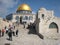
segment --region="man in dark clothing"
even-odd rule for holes
[[[16,31],[16,36],[18,36],[18,28]]]
[[[0,38],[1,36],[1,29],[0,31]]]
[[[9,40],[13,41],[12,40],[12,30],[10,28],[8,31]]]
[[[15,32],[13,30],[12,34],[13,32],[13,36],[15,36]]]
[[[27,23],[24,23],[24,27],[25,29],[25,24]]]
[[[5,29],[2,29],[2,36],[4,36]]]

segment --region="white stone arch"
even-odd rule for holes
[[[49,27],[51,23],[57,24],[55,25],[58,27],[56,31],[58,31],[58,32],[55,33],[59,33],[59,27],[58,23],[55,21],[50,21],[49,23],[48,21],[47,28],[47,32],[49,32]],[[53,30],[52,33],[54,32]]]
[[[49,29],[56,29],[57,34],[58,32],[58,25],[54,22],[53,22],[49,25]]]

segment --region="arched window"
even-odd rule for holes
[[[44,19],[44,14],[42,14],[42,18]]]
[[[53,22],[53,23],[50,24],[49,28],[58,28],[57,24]]]
[[[28,16],[25,16],[25,19],[28,20]]]
[[[33,20],[33,17],[31,16],[29,16],[29,20]]]
[[[20,19],[19,16],[15,16],[17,17],[14,19],[19,20]]]
[[[52,22],[49,26],[49,28],[53,29],[51,28],[56,29],[57,29],[57,33],[58,31],[58,27],[56,23]]]
[[[28,16],[24,16],[23,19],[24,20],[28,20]]]

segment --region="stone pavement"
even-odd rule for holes
[[[13,37],[13,41],[11,41],[7,40],[8,37],[5,33],[5,36],[0,38],[0,45],[4,45],[8,43],[8,44],[13,45],[60,45],[60,40],[47,39],[43,39],[39,38],[39,36],[35,34],[29,33],[30,30],[28,29],[23,28],[23,26],[21,25],[17,27],[15,27],[19,29],[19,33],[18,37],[14,36]]]

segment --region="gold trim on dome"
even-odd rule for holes
[[[25,4],[23,4],[19,6],[17,10],[17,11],[24,10],[32,11],[29,5]]]

